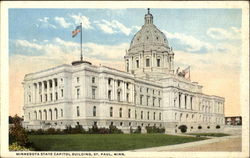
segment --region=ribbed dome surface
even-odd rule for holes
[[[135,47],[145,45],[164,46],[169,48],[168,42],[166,37],[163,32],[160,31],[155,25],[151,24],[152,25],[143,25],[141,29],[135,34],[132,40],[130,45],[130,49],[134,48]]]
[[[166,37],[163,32],[160,31],[153,23],[153,15],[151,14],[150,13],[148,9],[148,14],[145,15],[145,23],[142,27],[134,36],[132,40],[130,45],[130,49],[131,49],[142,46],[151,46],[149,45],[158,46],[163,46],[169,48],[169,45]]]

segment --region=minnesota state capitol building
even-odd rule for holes
[[[110,125],[114,125],[125,132],[129,132],[130,128],[135,129],[139,126],[145,129],[145,126],[151,126],[164,127],[167,133],[176,133],[180,132],[179,125],[187,125],[187,132],[219,130],[223,129],[224,119],[224,98],[218,96],[202,94],[202,86],[196,82],[192,82],[188,76],[189,71],[185,70],[174,69],[174,53],[172,49],[169,45],[166,36],[153,23],[153,15],[148,11],[144,18],[145,22],[139,31],[134,35],[129,48],[124,57],[125,63],[125,71],[121,71],[116,69],[104,66],[94,66],[90,62],[84,61],[73,62],[71,66],[66,64],[26,75],[23,82],[24,92],[24,127],[29,129],[64,128],[68,126],[82,125],[83,128],[87,129],[95,125],[108,128]]]

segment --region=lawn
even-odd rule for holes
[[[190,133],[190,135],[195,135],[199,136],[197,135],[202,136],[207,136],[218,137],[229,136],[229,134],[221,133]]]
[[[29,138],[34,144],[35,149],[39,151],[119,151],[136,149],[143,148],[160,146],[176,144],[185,143],[189,142],[203,140],[207,138],[202,138],[182,136],[178,136],[162,134],[67,134],[65,135],[30,135]]]

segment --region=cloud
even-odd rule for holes
[[[138,26],[132,26],[131,28],[127,27],[123,24],[120,22],[116,20],[109,21],[102,19],[104,20],[99,21],[95,21],[96,25],[104,32],[109,34],[120,33],[127,35],[127,36],[131,34],[132,32],[137,31],[141,28]]]
[[[91,23],[88,17],[85,16],[80,13],[79,14],[75,15],[77,14],[71,15],[69,16],[72,18],[73,18],[75,26],[76,25],[80,25],[78,24],[82,23],[82,27],[85,29],[93,29],[93,26],[92,28]]]
[[[65,21],[66,20],[62,17],[55,17],[54,19],[58,24],[64,28],[67,28],[71,26],[72,24]]]
[[[194,37],[195,36],[188,35],[181,33],[175,32],[177,33],[171,33],[165,30],[162,31],[166,34],[167,38],[172,39],[177,39],[182,45],[187,46],[186,50],[192,52],[198,51],[202,49],[203,48],[207,49],[205,50],[209,50],[213,49],[213,47],[210,43],[202,41]]]
[[[40,42],[40,43],[31,42],[26,40],[16,40],[14,41],[15,47],[16,48],[11,50],[16,51],[11,53],[31,56],[43,55],[51,58],[54,56],[59,56],[64,59],[65,54],[67,57],[67,54],[71,54],[73,59],[74,56],[77,57],[79,56],[79,43],[69,41],[61,40],[63,39],[57,37],[52,40],[48,41],[48,40]],[[115,60],[119,61],[123,59],[123,57],[125,54],[125,50],[129,47],[129,43],[123,43],[116,45],[107,45],[92,43],[83,43],[83,53],[84,51],[86,57],[93,57],[97,58],[101,60]]]
[[[228,39],[231,40],[237,40],[241,39],[241,30],[240,28],[232,27],[230,29],[226,30],[227,29],[217,28],[209,28],[207,31],[207,35],[212,38],[218,40]]]
[[[47,28],[51,28],[50,27],[55,29],[58,28],[54,25],[50,23],[49,22],[49,17],[42,17],[44,18],[40,18],[37,20],[41,23],[40,24],[36,24],[37,27]]]

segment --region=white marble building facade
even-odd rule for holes
[[[75,65],[63,65],[26,75],[23,82],[24,92],[24,126],[29,129],[34,129],[54,127],[63,129],[68,125],[74,126],[78,124],[87,129],[91,127],[95,124],[99,127],[108,127],[112,124],[126,132],[131,128],[150,126],[164,127],[167,133],[181,132],[178,128],[181,125],[186,125],[188,132],[219,130],[223,128],[224,124],[224,98],[217,96],[213,96],[202,93],[202,86],[174,72],[174,54],[173,50],[169,45],[166,37],[153,23],[153,15],[148,12],[145,16],[145,23],[132,40],[130,47],[125,56],[125,71],[121,71],[111,68],[103,66],[95,66],[88,63],[83,63]],[[215,127],[220,125],[220,129]]]

